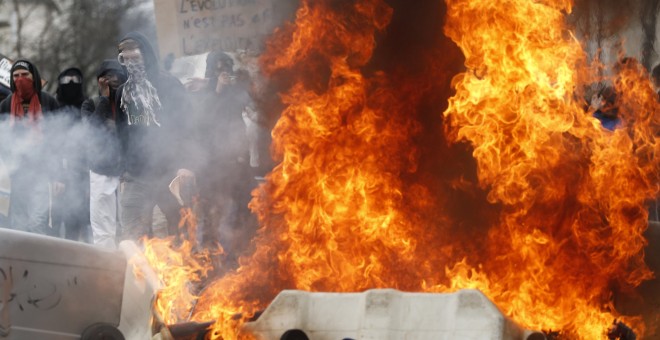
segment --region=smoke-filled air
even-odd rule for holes
[[[605,339],[615,326],[628,327],[640,338],[651,338],[658,331],[657,317],[629,306],[646,304],[639,290],[657,277],[644,254],[655,253],[650,206],[660,192],[660,103],[650,72],[659,55],[654,50],[656,14],[638,15],[638,11],[658,13],[658,1],[605,2],[560,0],[438,0],[421,2],[398,0],[299,0],[265,38],[263,50],[254,55],[212,54],[210,92],[221,93],[222,83],[244,86],[217,102],[202,99],[188,87],[170,87],[166,76],[153,74],[143,42],[119,47],[120,57],[133,58],[128,52],[141,49],[135,62],[148,65],[136,74],[131,59],[120,60],[129,77],[117,94],[117,111],[128,114],[127,137],[120,145],[130,171],[132,158],[150,157],[140,168],[176,180],[178,223],[161,235],[150,232],[135,238],[162,284],[153,307],[163,323],[210,322],[208,339],[253,339],[243,325],[256,319],[282,290],[347,293],[387,287],[406,292],[448,293],[470,288],[480,290],[511,320],[525,329],[543,331],[548,339]],[[48,116],[31,135],[49,140],[37,149],[28,140],[14,139],[12,119],[1,126],[0,139],[6,166],[13,172],[13,161],[25,153],[36,159],[74,152],[83,144],[99,144],[107,136],[58,116]],[[264,146],[257,158],[252,134],[245,135],[243,123],[259,132]],[[639,20],[641,26],[637,41],[624,40],[621,35]],[[238,120],[224,119],[216,113],[239,105]],[[168,122],[167,107],[188,113]],[[164,130],[166,134],[154,139],[140,131]],[[222,66],[242,72],[219,76]],[[176,91],[188,91],[185,101],[177,100]],[[186,182],[194,172],[195,183]]]

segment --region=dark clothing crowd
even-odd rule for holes
[[[11,186],[7,226],[14,229],[92,243],[113,249],[120,240],[159,236],[181,236],[180,222],[186,208],[196,213],[198,225],[193,237],[202,244],[221,244],[227,254],[238,254],[246,245],[250,231],[256,230],[256,221],[248,209],[251,193],[269,167],[268,146],[270,133],[254,101],[258,77],[235,66],[235,57],[220,50],[207,55],[205,76],[185,85],[161,67],[156,53],[143,35],[133,31],[120,40],[116,57],[100,60],[96,76],[98,95],[85,98],[83,72],[74,66],[59,73],[55,98],[42,90],[43,83],[36,65],[25,59],[14,61],[11,68],[10,93],[0,104],[0,154],[8,173]],[[605,134],[622,126],[616,107],[616,94],[607,86],[595,93],[587,105],[594,118],[600,121]],[[658,202],[651,202],[649,213],[651,219],[658,220]],[[660,69],[652,75],[660,89]],[[160,216],[160,223],[153,217]]]
[[[10,93],[0,104],[0,139],[0,156],[8,172],[11,186],[7,226],[14,229],[86,242],[113,249],[120,240],[169,235],[178,236],[183,207],[194,208],[201,228],[195,236],[199,241],[222,244],[226,248],[237,247],[231,237],[256,223],[247,207],[251,191],[266,172],[268,155],[263,153],[269,132],[260,121],[253,99],[250,76],[237,70],[230,54],[219,51],[208,53],[205,78],[188,87],[161,67],[156,53],[146,38],[138,32],[130,32],[118,43],[118,57],[100,60],[96,76],[98,95],[85,98],[83,72],[74,66],[59,73],[55,97],[42,90],[43,83],[36,65],[24,59],[15,61],[11,69]]]

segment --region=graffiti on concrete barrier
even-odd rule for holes
[[[26,309],[49,310],[55,308],[62,301],[62,296],[58,289],[57,285],[46,278],[32,275],[28,269],[17,270],[11,265],[5,268],[0,267],[0,313],[11,306],[15,304],[21,312],[28,310]]]

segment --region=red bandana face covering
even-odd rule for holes
[[[27,113],[27,122],[38,129],[35,123],[40,120],[42,114],[41,107],[38,95],[34,88],[32,79],[22,77],[15,80],[16,90],[11,99],[10,125],[13,126],[17,118],[22,119]],[[26,113],[23,104],[23,103],[30,102]]]
[[[26,101],[31,99],[35,92],[32,79],[22,77],[15,80],[16,90],[16,94],[20,96],[23,101]]]

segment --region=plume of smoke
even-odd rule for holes
[[[655,49],[657,19],[658,11],[660,8],[660,0],[643,0],[639,14],[644,38],[642,42],[642,56],[641,63],[647,70],[651,70],[652,63],[657,56]]]
[[[636,4],[636,0],[577,0],[574,5],[573,11],[568,18],[568,22],[573,26],[576,33],[585,43],[590,57],[595,60],[607,60],[609,56],[609,48],[619,49],[613,53],[615,56],[621,53],[620,34],[631,25],[632,20],[636,19],[635,13]]]

